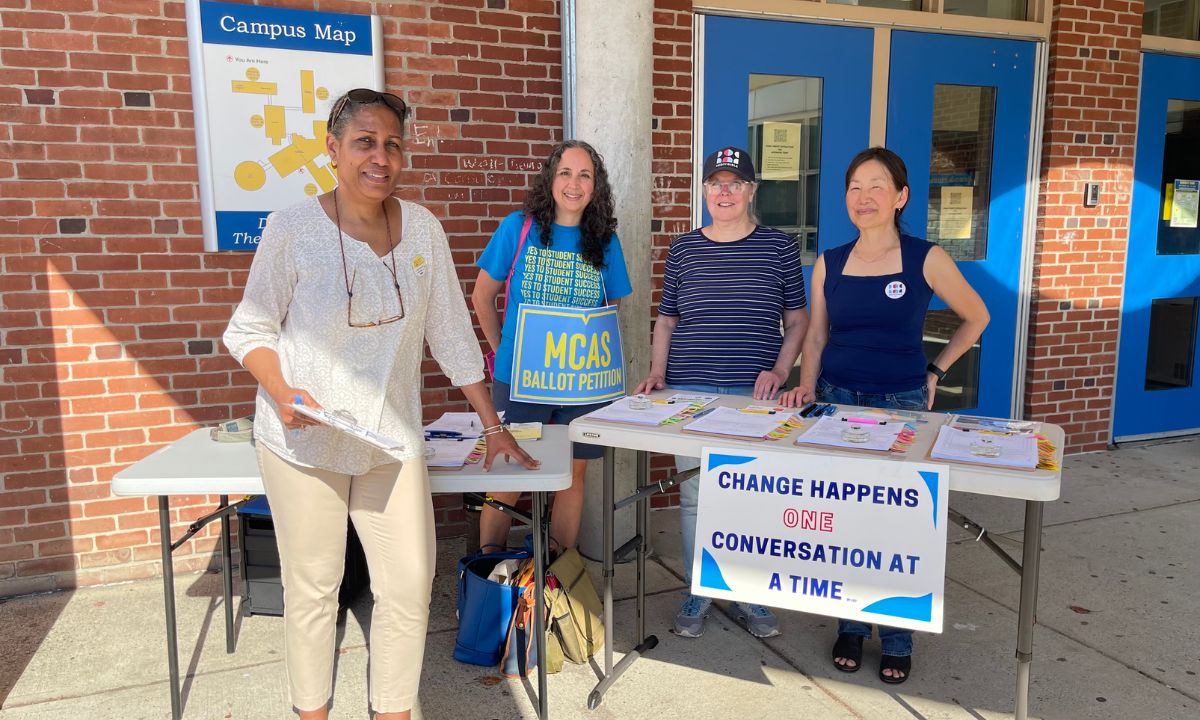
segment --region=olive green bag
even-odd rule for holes
[[[574,548],[563,551],[548,567],[548,573],[557,582],[548,584],[546,590],[546,602],[550,616],[549,631],[558,641],[563,657],[574,663],[585,663],[603,646],[604,634],[601,602],[587,572],[583,559]],[[553,638],[547,643],[553,646]],[[551,649],[551,657],[556,653]]]

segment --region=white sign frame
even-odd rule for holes
[[[812,455],[765,449],[704,447],[702,459],[691,593],[712,598],[735,600],[877,624],[940,633],[943,621],[949,469],[943,465],[838,455]]]
[[[336,182],[325,151],[325,122],[333,100],[356,86],[383,90],[384,70],[382,21],[378,17],[194,0],[185,0],[204,250],[255,250],[267,215],[331,188]],[[262,103],[261,116],[248,109],[253,103]]]

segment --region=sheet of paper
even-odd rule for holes
[[[585,416],[594,419],[644,425],[658,425],[669,418],[687,407],[687,403],[650,403],[646,408],[634,408],[630,406],[630,402],[633,398],[627,397],[616,401]]]
[[[443,433],[457,437],[479,437],[482,432],[483,426],[478,414],[473,412],[446,412],[439,418],[424,427],[425,432]]]
[[[718,407],[698,415],[682,429],[688,431],[748,438],[763,438],[786,420],[786,415],[769,414],[764,412],[743,412],[729,407]]]
[[[1175,228],[1198,228],[1198,209],[1200,209],[1200,181],[1176,179],[1173,184],[1173,190],[1169,226]]]
[[[436,439],[426,440],[426,462],[428,467],[453,468],[462,467],[478,441],[475,438],[461,440],[453,439]]]
[[[965,431],[947,426],[939,427],[939,434],[929,455],[934,458],[1002,466],[1030,468],[1036,467],[1038,462],[1037,441],[1033,436],[1012,436],[986,432]],[[978,442],[984,442],[999,448],[999,456],[989,457],[972,452],[972,446]]]
[[[328,426],[341,431],[369,444],[384,450],[394,450],[403,449],[403,444],[364,427],[337,413],[323,409],[317,409],[302,405],[291,406],[299,413],[316,420]]]
[[[671,404],[696,405],[702,407],[706,406],[719,399],[719,396],[713,395],[690,393],[676,393],[665,399],[666,403]],[[655,400],[656,404],[665,401]]]
[[[528,422],[526,423],[512,423],[507,426],[511,435],[518,440],[539,440],[542,436],[542,422]]]
[[[944,186],[940,188],[941,196],[939,219],[939,238],[943,240],[968,239],[972,236],[973,217],[972,212],[974,187]]]
[[[903,422],[883,421],[869,424],[865,423],[856,423],[831,416],[826,416],[818,419],[816,423],[796,439],[797,444],[811,444],[878,451],[888,451],[904,428]],[[867,434],[866,439],[859,443],[844,439],[843,433],[852,426]]]
[[[798,181],[801,156],[801,145],[802,123],[771,122],[762,123],[761,133],[762,143],[760,171],[763,180],[786,181]]]

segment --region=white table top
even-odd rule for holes
[[[152,495],[255,495],[264,493],[254,447],[249,443],[221,443],[210,440],[209,428],[200,428],[117,473],[112,480],[112,494],[119,496]],[[467,466],[460,470],[430,470],[431,490],[435,493],[528,491],[552,491],[567,488],[571,483],[571,450],[565,426],[544,425],[542,439],[534,441],[521,441],[521,447],[543,464],[536,470],[529,470],[499,458],[489,472],[484,472],[482,462]]]
[[[950,490],[1026,500],[1048,501],[1057,499],[1060,491],[1064,434],[1059,426],[1043,422],[1040,431],[1055,445],[1059,471],[1030,470],[957,463],[929,458],[928,453],[937,435],[938,428],[950,419],[950,415],[941,413],[919,413],[927,422],[916,424],[917,435],[910,449],[905,454],[844,450],[833,447],[794,444],[795,438],[815,422],[815,418],[805,420],[802,428],[793,432],[786,439],[757,441],[683,433],[690,421],[664,426],[644,426],[580,418],[570,424],[570,438],[575,441],[620,448],[699,457],[703,447],[726,447],[793,452],[799,455],[834,455],[936,464],[949,467]],[[719,400],[706,407],[723,406],[737,408],[764,403],[745,396],[720,396]],[[650,396],[668,398],[675,391],[662,391]],[[850,410],[853,406],[839,406],[839,410]]]

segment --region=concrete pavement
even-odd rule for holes
[[[1067,719],[1200,719],[1200,572],[1200,438],[1132,445],[1113,451],[1067,458],[1061,500],[1046,507],[1038,622],[1035,632],[1031,717]],[[585,701],[598,676],[594,666],[571,666],[550,678],[551,718],[625,720],[720,717],[984,719],[1011,717],[1015,682],[1015,634],[1019,578],[987,549],[953,527],[947,558],[946,627],[941,635],[918,634],[912,680],[900,686],[886,686],[875,677],[879,643],[868,643],[863,671],[850,676],[833,670],[828,658],[835,621],[818,616],[781,612],[782,636],[758,641],[716,610],[702,639],[677,638],[668,631],[682,591],[675,511],[653,513],[655,558],[649,565],[648,631],[658,634],[660,645],[635,664],[593,712]],[[170,718],[160,580],[0,601],[0,720]],[[225,654],[219,574],[176,577],[186,719],[288,719],[280,618],[237,617],[237,653]],[[441,543],[418,715],[429,720],[511,720],[534,718],[533,683],[506,680],[493,669],[464,665],[450,658],[455,634],[453,568],[463,546],[460,539]],[[369,625],[370,601],[364,594],[340,624],[334,718],[366,718],[366,650],[363,629]],[[953,507],[990,529],[999,542],[1020,557],[1023,502],[954,494]],[[616,655],[633,646],[633,565],[618,569]]]

